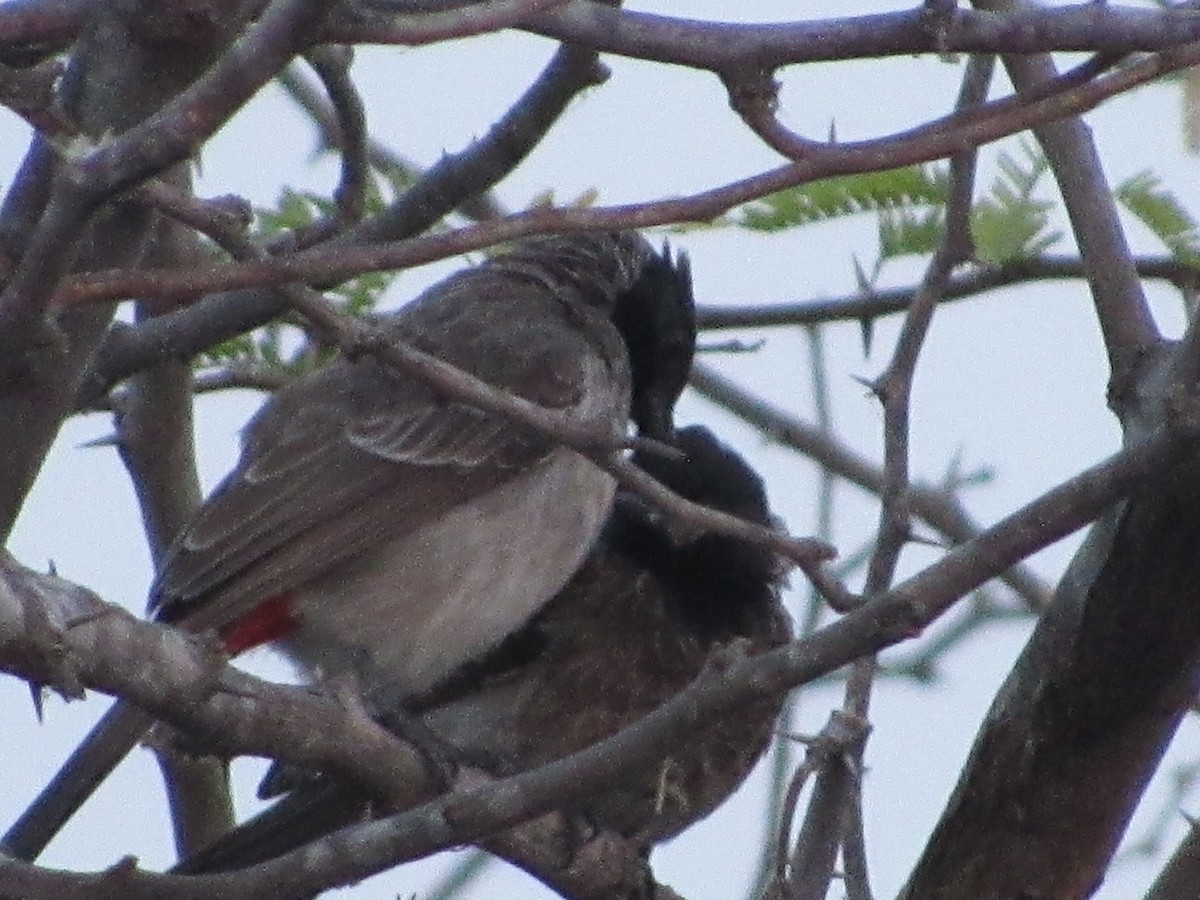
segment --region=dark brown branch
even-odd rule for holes
[[[156,296],[187,300],[208,292],[295,282],[337,281],[371,271],[405,268],[538,233],[634,228],[715,218],[737,205],[814,179],[929,161],[1039,124],[1090,109],[1106,98],[1200,60],[1200,44],[1169,56],[1146,58],[1089,83],[1024,104],[1018,97],[995,101],[974,112],[947,116],[894,136],[829,146],[802,161],[687,197],[614,207],[535,210],[452,232],[387,245],[314,249],[277,259],[231,264],[201,271],[100,273],[70,280],[56,296],[55,303],[72,304],[131,296]]]
[[[23,66],[52,54],[64,51],[77,37],[83,26],[87,0],[11,0],[0,5],[0,59],[7,65]]]
[[[338,237],[335,249],[323,251],[336,257],[351,250],[343,245],[380,240],[396,240],[415,235],[476,195],[484,193],[516,166],[535,147],[578,92],[603,77],[593,52],[565,46],[559,50],[535,82],[488,133],[459,154],[445,157],[388,209]],[[92,374],[80,392],[79,402],[85,406],[122,378],[141,367],[165,359],[186,359],[220,342],[276,318],[287,308],[286,300],[276,292],[259,290],[215,296],[145,330],[114,329],[94,364]],[[339,273],[327,270],[306,278],[285,280],[328,283],[339,280]],[[270,287],[278,282],[267,281],[253,287]],[[456,254],[451,251],[429,260]]]
[[[669,513],[714,532],[731,535],[772,549],[794,563],[836,599],[846,593],[822,572],[820,564],[835,554],[827,543],[809,538],[797,538],[685,500],[646,474],[618,451],[629,444],[621,435],[600,435],[570,427],[562,417],[524,399],[498,389],[415,348],[396,343],[385,332],[337,311],[312,292],[300,292],[292,299],[296,309],[321,328],[345,352],[370,353],[386,365],[437,386],[439,391],[485,410],[495,412],[538,429],[584,455],[614,476],[621,485],[638,493]]]
[[[923,8],[885,14],[809,21],[751,24],[690,20],[607,8],[587,0],[512,0],[506,3],[489,3],[479,10],[455,10],[433,15],[385,16],[351,8],[339,12],[325,28],[323,38],[336,43],[390,43],[410,45],[486,32],[512,25],[562,41],[578,41],[604,52],[719,71],[742,67],[774,68],[797,63],[931,53],[1025,53],[1065,51],[1127,53],[1168,49],[1200,39],[1196,12],[1186,9],[1150,9],[1110,4],[1099,7],[1027,8],[995,15],[959,9],[932,30]],[[12,0],[0,6],[0,55],[19,61],[24,54],[62,49],[78,33],[85,4],[82,0]]]
[[[1174,853],[1142,900],[1193,900],[1200,892],[1200,833],[1195,822],[1192,822],[1188,831]]]
[[[191,519],[202,497],[194,459],[191,368],[175,361],[138,374],[130,382],[114,416],[116,445],[139,502],[148,543],[156,568],[173,539]],[[233,826],[233,809],[224,761],[176,752],[170,747],[155,748],[167,792],[177,854],[183,857],[206,845]],[[168,219],[156,222],[156,238],[147,255],[157,265],[181,264],[198,258],[204,254],[193,232]],[[152,304],[138,303],[135,316],[143,321],[156,315]],[[176,180],[182,189],[190,190],[190,178],[181,171]]]
[[[290,67],[278,76],[277,82],[313,121],[319,131],[319,146],[323,149],[341,147],[341,136],[335,112],[328,99],[320,93],[296,67]],[[423,175],[418,166],[384,145],[368,136],[365,151],[368,163],[391,181],[415,183]],[[482,220],[498,217],[507,214],[487,192],[478,196],[466,198],[456,210],[471,219]]]
[[[337,212],[333,221],[328,223],[317,222],[304,233],[290,236],[297,246],[306,246],[360,221],[364,215],[370,176],[367,149],[368,136],[365,106],[350,76],[350,53],[347,49],[322,46],[310,50],[306,58],[323,83],[329,98],[329,105],[336,117],[336,130],[341,160],[340,179],[332,194]]]
[[[0,210],[0,234],[9,262],[20,260],[0,303],[0,345],[0,420],[22,423],[17,435],[0,444],[0,535],[7,533],[63,417],[68,413],[78,380],[112,315],[112,306],[102,305],[91,311],[47,311],[44,301],[59,275],[70,265],[77,271],[135,264],[143,250],[152,218],[143,210],[117,204],[95,216],[89,229],[71,211],[88,205],[64,196],[72,191],[59,178],[60,158],[47,140],[37,136]],[[210,8],[127,2],[89,5],[88,26],[72,56],[60,88],[62,109],[86,134],[96,137],[125,129],[153,113],[204,70],[224,48],[240,21],[225,8],[213,19]],[[188,19],[188,42],[181,46],[176,15]]]
[[[766,895],[766,900],[824,900],[828,895],[837,856],[845,834],[858,815],[862,752],[869,732],[867,722],[836,710],[820,733],[809,741],[804,760],[789,786],[783,821],[791,823],[802,784],[811,778],[814,784],[808,810],[790,855],[787,840],[790,829],[780,828],[775,879]]]
[[[406,12],[403,3],[394,4],[400,11],[387,14],[388,3],[377,0],[368,0],[370,12],[365,15],[350,15],[360,28],[371,30],[376,27],[383,27],[392,40],[388,42],[406,46],[414,46],[474,36],[519,26],[532,17],[552,12],[564,5],[565,0],[491,0],[487,2],[465,3],[450,9],[421,12]]]
[[[603,52],[717,71],[747,68],[771,70],[790,64],[926,53],[1024,53],[1066,51],[1130,53],[1174,48],[1200,39],[1200,17],[1191,10],[1152,10],[1112,4],[1102,7],[1028,8],[1002,14],[985,14],[962,9],[946,17],[941,28],[931,30],[924,8],[893,13],[817,20],[746,24],[682,19],[608,8],[586,0],[571,0],[558,9],[529,16],[519,27],[552,38],[588,44]],[[361,43],[408,43],[408,32],[402,27],[392,28],[386,20],[374,21],[346,16],[331,21],[328,32],[332,40]]]
[[[386,211],[353,230],[338,242],[360,244],[398,239],[421,233],[469,198],[480,194],[494,186],[528,156],[579,93],[606,80],[609,75],[592,49],[564,44],[556,53],[532,85],[485,135],[458,154],[446,155],[424,173],[423,177]]]
[[[947,808],[902,896],[927,900],[956,897],[1089,896],[1098,885],[1146,783],[1192,699],[1200,666],[1200,633],[1194,614],[1198,570],[1194,542],[1200,529],[1194,462],[1111,511],[1089,534],[994,703]],[[1127,430],[1127,442],[1135,445],[1176,422],[1180,408],[1191,408],[1194,383],[1164,381],[1176,369],[1169,353],[1149,353],[1160,338],[1143,297],[1088,130],[1074,119],[1037,130],[1061,186],[1083,254],[1118,393],[1114,405],[1128,424],[1136,412],[1139,427]],[[1005,58],[1017,89],[1037,87],[1056,75],[1047,57]],[[1195,350],[1186,338],[1173,355],[1180,358]]]
[[[977,158],[973,149],[950,157],[950,184],[943,235],[914,297],[906,312],[890,363],[871,386],[884,407],[884,461],[879,530],[876,546],[868,565],[867,594],[883,591],[892,581],[901,550],[911,535],[909,444],[909,417],[911,388],[917,364],[936,307],[954,268],[971,257],[970,222]],[[959,109],[976,108],[986,97],[993,67],[991,58],[976,58],[969,62],[959,100]],[[853,711],[865,717],[865,709]]]
[[[1145,783],[1193,697],[1200,660],[1200,631],[1195,614],[1200,579],[1195,548],[1200,530],[1194,461],[1188,470],[1165,476],[1108,515],[1092,532],[993,705],[958,786],[903,896],[925,900],[962,897],[995,898],[1019,896],[1088,897],[1099,881]]]
[[[36,127],[53,134],[65,130],[55,106],[54,87],[57,80],[63,73],[63,66],[58,60],[52,59],[31,67],[17,68],[0,63],[0,104],[16,113]]]
[[[1036,127],[1033,132],[1045,153],[1059,187],[1084,264],[1113,378],[1123,378],[1142,352],[1160,339],[1119,221],[1115,201],[1090,132],[1081,119],[1074,117]],[[1047,55],[1020,56],[1006,55],[1003,63],[1018,92],[1041,90],[1059,77],[1057,68]],[[1007,11],[1021,6],[1013,0],[977,0],[976,5],[989,11]]]
[[[38,575],[8,559],[0,573],[0,668],[13,675],[56,688],[75,683],[127,698],[167,722],[189,729],[223,751],[261,755],[271,753],[313,766],[337,757],[349,734],[356,752],[345,760],[345,774],[386,794],[388,778],[380,773],[390,766],[422,782],[423,765],[415,751],[409,750],[365,716],[332,699],[301,689],[264,682],[230,667],[206,639],[136,618],[118,606],[106,604],[89,591],[48,575]],[[39,629],[30,626],[33,621],[44,623]]]
[[[129,187],[193,155],[243,105],[293,57],[312,43],[314,30],[337,0],[274,0],[258,21],[199,79],[160,110],[153,118],[132,128],[69,165],[69,177],[83,197],[91,199],[106,196]]]
[[[761,327],[783,327],[841,321],[864,321],[906,311],[917,291],[917,287],[898,287],[818,300],[730,306],[699,306],[698,318],[701,329]],[[971,298],[983,293],[1005,287],[1043,280],[1077,280],[1085,277],[1083,262],[1077,257],[1047,255],[1038,257],[1014,259],[998,265],[977,266],[948,278],[943,301]],[[1200,280],[1200,270],[1186,261],[1169,256],[1148,256],[1134,258],[1135,269],[1141,278],[1167,281],[1183,290],[1192,290]]]
[[[969,222],[975,180],[976,152],[970,150],[951,157],[949,194],[943,234],[905,318],[887,368],[871,385],[884,408],[884,459],[878,532],[867,566],[865,594],[869,597],[883,592],[893,581],[902,548],[911,538],[909,438],[911,387],[917,363],[937,305],[953,268],[972,256]],[[792,857],[792,868],[780,885],[790,900],[820,900],[828,894],[837,854],[851,821],[861,821],[861,815],[852,815],[852,808],[861,801],[860,775],[862,771],[871,695],[875,680],[876,659],[866,655],[852,664],[846,683],[841,715],[844,722],[860,723],[860,739],[845,748],[837,758],[824,758]],[[992,78],[993,59],[976,57],[967,66],[956,108],[971,109],[984,101]],[[869,893],[865,880],[858,888]]]

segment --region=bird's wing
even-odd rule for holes
[[[412,531],[538,465],[554,451],[553,440],[504,418],[443,397],[422,381],[392,372],[372,358],[340,362],[278,394],[251,423],[240,463],[212,495],[167,558],[152,594],[151,608],[162,619],[198,629],[226,625],[260,603],[392,539]],[[434,304],[420,304],[395,319],[396,334],[504,389],[598,427],[614,428],[628,416],[628,376],[621,359],[596,350],[598,341],[560,311],[561,302],[534,304],[536,292],[524,287],[515,302],[484,302],[481,313],[451,283]]]

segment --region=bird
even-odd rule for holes
[[[502,775],[521,772],[581,750],[636,722],[689,685],[724,647],[755,655],[790,641],[793,626],[781,598],[785,568],[772,550],[667,517],[631,491],[620,490],[600,537],[572,579],[536,615],[487,654],[467,664],[406,706],[463,760]],[[715,809],[742,782],[771,740],[783,697],[732,710],[611,785],[564,811],[597,828],[615,832],[648,848],[677,834]],[[293,788],[283,799],[178,865],[174,871],[193,874],[241,868],[270,859],[339,828],[387,812],[364,790],[331,777],[274,769],[259,794]],[[670,441],[683,453],[679,459],[635,451],[634,462],[685,498],[762,525],[773,524],[762,481],[743,458],[699,425],[680,429]]]
[[[393,370],[368,353],[344,357],[276,392],[246,426],[240,458],[167,551],[150,593],[149,611],[156,620],[195,632],[216,632],[231,656],[270,641],[304,670],[331,676],[350,670],[372,689],[372,703],[392,706],[425,690],[517,629],[568,581],[602,527],[614,497],[615,479],[590,461],[535,429],[444,395],[433,385]],[[631,420],[644,437],[669,438],[670,409],[689,373],[697,330],[687,256],[656,249],[637,231],[545,235],[516,242],[506,251],[448,277],[377,324],[389,338],[430,354],[500,388],[557,413],[601,439],[625,437]],[[0,852],[31,861],[152,723],[150,715],[119,701],[101,720],[46,788],[0,841]]]

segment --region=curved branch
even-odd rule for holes
[[[1161,51],[1200,40],[1200,14],[1190,9],[1150,9],[1113,5],[1052,8],[1031,7],[998,14],[957,10],[932,30],[926,11],[921,7],[901,12],[799,22],[735,23],[676,18],[612,8],[586,0],[571,0],[559,8],[527,16],[517,27],[554,39],[584,43],[604,52],[719,72],[742,68],[771,69],[799,63],[931,53],[1026,53],[1064,51],[1116,52]],[[410,22],[342,15],[328,23],[329,40],[362,43],[410,43]]]
[[[724,711],[815,679],[858,658],[914,636],[972,590],[1026,556],[1082,526],[1153,473],[1193,454],[1199,436],[1183,422],[1140,446],[1123,451],[1057,487],[933,565],[820,631],[786,647],[703,674],[695,683],[651,715],[595,746],[534,771],[492,782],[463,785],[435,801],[389,819],[352,827],[253,869],[257,884],[271,884],[285,896],[356,880],[406,860],[494,833],[497,829],[538,816],[607,783]],[[52,576],[40,576],[9,564],[0,579],[0,669],[31,681],[76,688],[82,684],[123,695],[157,716],[216,739],[226,751],[274,754],[297,763],[322,763],[388,797],[396,796],[398,772],[413,772],[417,784],[422,776],[416,755],[357,710],[300,689],[266,684],[216,661],[198,638],[135,618]],[[184,886],[251,897],[235,874],[182,879],[156,875],[159,891],[138,896],[190,897]],[[31,867],[0,859],[0,889],[29,882]]]
[[[1084,85],[1069,84],[1062,93],[1051,93],[1027,103],[1015,96],[929,122],[914,129],[884,138],[828,145],[801,161],[686,197],[612,207],[538,209],[451,232],[383,245],[315,248],[284,257],[189,270],[96,273],[71,279],[55,295],[55,303],[68,304],[103,301],[130,296],[155,296],[187,301],[207,292],[282,284],[290,281],[313,282],[337,281],[371,271],[406,268],[534,234],[626,229],[716,218],[736,205],[819,178],[927,162],[1037,125],[1091,109],[1107,98],[1200,60],[1200,43],[1175,54],[1145,58]]]

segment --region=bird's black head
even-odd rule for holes
[[[633,389],[631,416],[640,434],[662,440],[668,440],[673,432],[673,409],[686,383],[691,368],[697,331],[690,269],[687,257],[681,253],[673,257],[668,245],[660,253],[651,253],[646,257],[639,274],[627,290],[618,295],[612,318],[627,346],[631,364]]]
[[[686,523],[681,524],[649,507],[642,499],[621,491],[604,535],[607,545],[633,559],[670,588],[683,618],[701,635],[714,641],[752,633],[769,625],[784,571],[779,557],[770,549],[722,534],[706,532]],[[634,461],[659,481],[690,501],[766,526],[773,524],[762,479],[740,455],[720,442],[706,427],[690,426],[676,431],[671,441],[685,456],[674,459],[642,450],[635,453]]]
[[[684,254],[672,256],[669,246],[659,253],[636,231],[544,235],[523,240],[493,262],[541,281],[554,288],[568,284],[583,303],[609,316],[623,339],[631,362],[632,388],[631,417],[640,434],[667,441],[673,429],[673,409],[690,372],[696,337],[695,313],[689,264]]]
[[[686,499],[762,525],[771,525],[771,517],[764,485],[760,476],[739,454],[723,443],[705,426],[693,425],[678,430],[669,442],[683,453],[683,458],[672,458],[650,450],[637,450],[632,460],[645,471]]]

